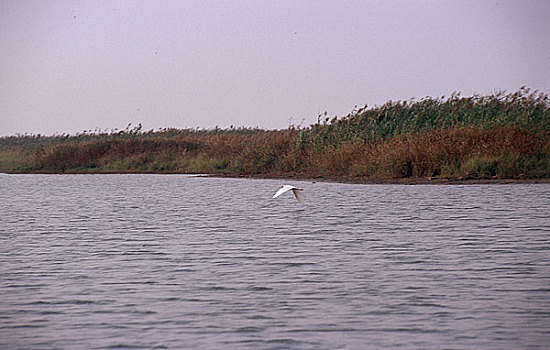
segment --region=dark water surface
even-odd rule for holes
[[[273,180],[224,179],[166,175],[0,175],[0,349],[114,349],[118,348],[285,349],[548,349],[550,345],[550,185],[536,184],[450,186],[358,185],[293,181],[304,189],[304,205],[297,204],[290,192],[274,200],[270,197],[284,183]]]

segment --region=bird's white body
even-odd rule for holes
[[[273,198],[277,198],[278,197],[284,193],[290,191],[292,191],[294,195],[298,202],[302,202],[302,197],[300,191],[304,190],[291,185],[283,185],[273,196]]]

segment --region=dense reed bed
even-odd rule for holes
[[[392,102],[370,108],[364,107],[340,119],[320,115],[317,123],[305,128],[292,126],[284,130],[266,130],[246,128],[215,129],[211,130],[171,129],[143,132],[141,126],[108,132],[90,131],[75,135],[42,136],[38,135],[20,135],[0,138],[0,171],[8,172],[85,173],[136,172],[169,173],[202,173],[236,175],[294,176],[317,177],[321,176],[372,179],[393,179],[427,177],[459,179],[470,178],[550,178],[550,103],[547,95],[523,88],[513,94],[498,93],[488,96],[461,97],[458,93],[448,97]]]

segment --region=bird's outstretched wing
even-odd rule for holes
[[[293,188],[292,191],[298,202],[301,203],[303,202],[302,196],[300,192],[302,190],[295,188]]]

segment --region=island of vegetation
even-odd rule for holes
[[[458,93],[445,97],[394,102],[390,101],[380,106],[359,108],[342,118],[319,115],[317,123],[306,127],[292,125],[283,130],[266,130],[246,127],[222,129],[166,129],[143,131],[140,126],[119,131],[89,131],[73,135],[15,135],[0,138],[0,173],[185,173],[237,176],[316,178],[358,182],[397,181],[412,179],[451,180],[478,179],[550,179],[550,104],[548,95],[522,87],[519,91],[512,93],[499,92],[491,95],[463,97]]]

